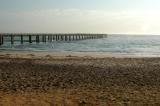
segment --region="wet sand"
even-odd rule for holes
[[[86,56],[61,53],[57,53],[28,52],[20,52],[22,53],[14,52],[1,52],[0,55],[0,106],[65,106],[147,106],[145,105],[159,106],[160,104],[160,58],[132,57],[133,58],[123,57],[116,57],[112,56],[100,57],[86,55]]]

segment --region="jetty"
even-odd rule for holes
[[[20,33],[0,33],[0,45],[2,45],[6,42],[11,42],[9,43],[14,44],[14,42],[20,42],[22,45],[24,42],[33,43],[47,42],[62,41],[74,41],[79,40],[94,39],[98,39],[107,37],[107,34],[86,34],[82,33],[74,34],[37,34],[33,33],[35,34],[27,33],[24,34]]]

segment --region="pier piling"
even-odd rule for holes
[[[71,41],[71,35],[69,35],[69,41]]]
[[[63,35],[65,36],[65,41],[67,41],[67,35]]]
[[[32,43],[32,35],[29,35],[29,43]]]
[[[44,35],[42,35],[42,42],[46,42],[46,36]]]
[[[3,38],[2,40],[2,35],[0,35],[0,45],[4,44],[2,42]]]
[[[53,34],[52,36],[52,40],[55,40],[55,36]]]
[[[14,35],[11,35],[11,44],[14,44]]]
[[[23,35],[21,35],[21,44],[23,44]]]
[[[36,35],[36,43],[39,43],[40,42],[39,35]]]

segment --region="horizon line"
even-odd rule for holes
[[[73,32],[69,33],[68,32],[64,33],[49,33],[41,32],[43,33],[31,32],[27,32],[29,33],[25,32],[24,33],[22,32],[14,32],[10,33],[6,32],[3,33],[4,32],[0,33],[1,34],[101,34],[114,35],[160,35],[160,34],[147,34],[143,33],[145,34],[138,33],[140,34],[136,33],[135,34],[133,33],[134,34],[130,33],[80,33],[82,32],[78,33],[71,33]]]

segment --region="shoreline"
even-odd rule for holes
[[[160,54],[156,53],[155,54],[139,53],[117,53],[101,52],[78,52],[62,51],[26,51],[8,50],[2,51],[4,50],[0,50],[0,57],[7,56],[11,57],[32,58],[30,57],[39,58],[45,57],[62,58],[70,58],[68,57],[77,58],[75,57],[79,58],[83,58],[81,57],[86,58],[160,58]]]

